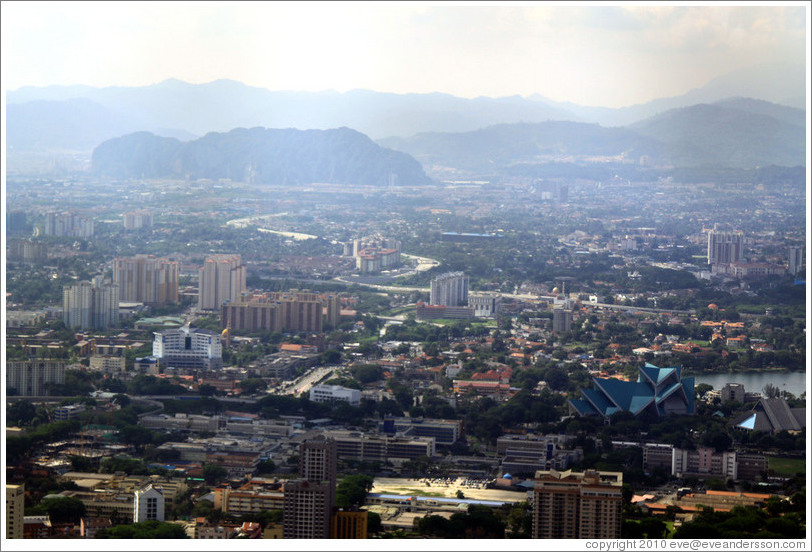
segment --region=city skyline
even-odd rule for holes
[[[462,4],[321,2],[243,3],[154,3],[16,2],[3,5],[3,84],[6,92],[24,86],[77,85],[98,86],[145,86],[173,78],[197,84],[225,78],[272,90],[320,91],[365,89],[396,93],[445,93],[464,97],[524,95],[595,106],[620,107],[683,94],[722,75],[758,65],[783,65],[801,72],[807,63],[809,12],[800,1],[768,6],[713,4],[702,5],[664,4],[614,5],[527,3],[497,6],[479,3]],[[58,56],[50,45],[59,44]]]

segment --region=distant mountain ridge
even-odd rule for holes
[[[682,95],[618,109],[582,106],[565,102],[556,102],[538,95],[467,99],[441,93],[411,94],[380,93],[367,90],[308,92],[276,91],[250,86],[231,80],[219,80],[204,84],[193,84],[171,79],[149,86],[96,88],[84,86],[25,87],[7,92],[8,147],[13,150],[53,148],[91,149],[106,139],[138,131],[166,134],[184,139],[241,127],[320,129],[350,127],[375,139],[413,136],[422,132],[468,132],[499,124],[567,121],[599,124],[605,127],[626,126],[671,109],[736,97],[751,97],[775,103],[781,98],[806,98],[805,76],[787,66],[765,66],[750,71],[740,70],[715,79],[704,86]],[[80,99],[90,102],[83,117],[75,117],[75,102]],[[39,128],[35,140],[26,128]],[[77,137],[74,143],[69,142],[70,135]]]
[[[196,140],[185,142],[144,132],[135,133],[105,141],[94,150],[92,157],[92,169],[96,174],[121,178],[151,178],[228,179],[245,182],[287,185],[301,185],[315,183],[358,184],[375,186],[398,185],[423,185],[431,183],[419,163],[407,154],[380,147],[365,135],[348,128],[324,130],[268,129],[256,127],[251,129],[239,128],[226,133],[210,133]]]
[[[379,140],[380,145],[408,153],[428,167],[476,172],[505,170],[514,165],[539,165],[558,162],[578,163],[611,161],[652,166],[748,168],[772,165],[792,167],[806,165],[806,145],[805,113],[801,110],[745,98],[734,98],[714,104],[702,104],[671,110],[624,128],[606,128],[592,124],[556,121],[528,124],[497,125],[465,133],[421,133],[409,138],[390,138]]]

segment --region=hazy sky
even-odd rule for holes
[[[465,97],[540,94],[554,100],[617,107],[684,93],[721,74],[750,65],[780,61],[806,67],[808,2],[782,5],[674,5],[634,2],[627,5],[523,3],[473,3],[205,2],[2,2],[2,82],[6,91],[29,85],[75,84],[140,86],[175,78],[198,84],[224,78],[274,90],[347,90],[359,88],[398,93],[439,91]]]

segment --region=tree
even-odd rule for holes
[[[82,501],[74,497],[54,496],[46,496],[41,503],[28,511],[32,515],[38,515],[47,514],[50,518],[52,523],[56,524],[69,523],[77,524],[85,516],[86,508]]]
[[[382,520],[380,515],[374,512],[368,511],[367,514],[367,529],[369,533],[378,533],[382,531]]]
[[[96,538],[107,539],[184,539],[189,538],[183,527],[177,524],[159,521],[151,520],[127,525],[119,525],[106,529],[102,529],[97,533]]]
[[[360,474],[358,475],[351,475],[343,478],[338,484],[336,490],[336,505],[340,508],[354,508],[363,505],[367,495],[373,485],[374,479],[368,475]]]
[[[214,485],[226,478],[228,474],[226,469],[216,464],[205,464],[202,470],[203,476],[206,482],[211,485]]]

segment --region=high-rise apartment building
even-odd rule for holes
[[[7,539],[22,539],[24,534],[24,485],[16,485],[6,484],[6,533],[5,535]]]
[[[708,232],[708,246],[707,250],[708,264],[712,265],[725,264],[729,264],[739,262],[744,258],[744,235],[742,231],[730,231],[720,230],[715,225],[714,228]]]
[[[219,310],[223,303],[229,301],[238,301],[246,287],[246,270],[239,254],[232,255],[214,255],[207,258],[199,271],[199,308],[209,310]]]
[[[72,285],[63,287],[63,321],[69,328],[92,329],[104,329],[116,326],[118,322],[119,308],[119,300],[118,287],[114,285],[102,284],[98,278],[91,282],[82,282]]]
[[[430,297],[430,305],[455,306],[467,306],[468,302],[469,278],[463,272],[449,272],[441,275],[431,280]]]
[[[241,296],[237,301],[224,303],[220,309],[222,326],[234,330],[250,330],[316,332],[321,332],[323,328],[325,302],[327,306],[327,316],[334,327],[338,321],[339,305],[337,296],[327,296],[309,292],[274,292]]]
[[[8,361],[6,365],[6,386],[9,393],[13,390],[17,396],[45,396],[49,384],[65,384],[65,365],[63,361],[47,359],[35,359],[20,361]]]
[[[330,538],[331,518],[335,496],[337,456],[335,441],[322,436],[301,443],[299,453],[299,479],[287,482],[284,488],[283,529],[284,538],[289,539]]]
[[[124,213],[123,218],[123,225],[126,230],[131,230],[150,227],[153,223],[153,216],[149,211],[143,210],[135,211]]]
[[[552,328],[554,332],[565,332],[571,330],[572,322],[572,313],[567,307],[558,307],[553,309],[553,315]]]
[[[804,246],[790,246],[788,254],[788,272],[792,275],[797,275],[802,269],[804,262]]]
[[[118,258],[113,261],[113,283],[118,286],[120,301],[129,302],[139,302],[149,305],[160,306],[178,302],[178,291],[179,263],[150,255],[140,255],[127,258]]]
[[[603,472],[592,470],[580,472],[550,470],[536,472],[534,494],[532,538],[565,539],[616,539],[621,537],[622,511],[622,472]]]
[[[93,236],[94,232],[94,224],[92,220],[82,216],[72,213],[59,213],[51,212],[46,215],[44,223],[44,234],[48,235],[72,237],[85,238]]]

